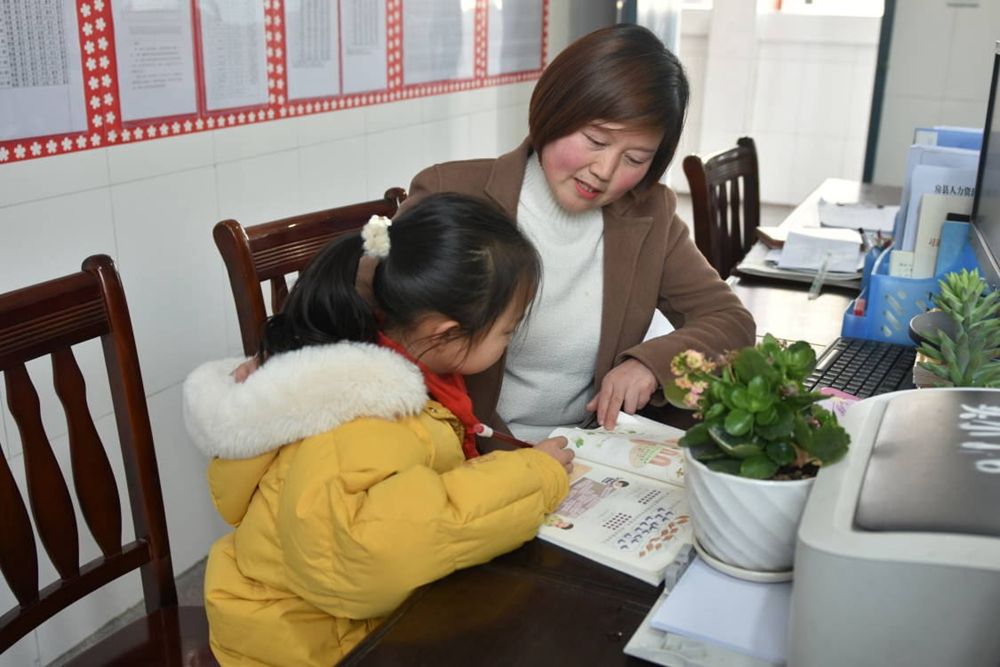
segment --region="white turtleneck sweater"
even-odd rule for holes
[[[542,259],[543,271],[542,287],[529,317],[517,332],[509,348],[497,412],[518,438],[533,442],[544,439],[554,427],[585,422],[591,417],[584,407],[591,397],[602,316],[603,292],[603,217],[600,209],[572,215],[561,208],[552,195],[537,157],[529,157],[518,205],[517,220],[519,228],[535,245]]]

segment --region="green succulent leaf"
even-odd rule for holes
[[[724,424],[725,430],[729,435],[736,436],[742,436],[748,434],[753,427],[754,421],[752,413],[741,409],[734,409],[725,417]]]
[[[705,462],[722,458],[726,458],[727,454],[712,441],[689,446],[689,450],[692,456],[697,460]]]
[[[735,408],[742,411],[750,411],[751,400],[746,387],[738,386],[733,388],[729,394],[729,401],[732,405]]]
[[[755,415],[755,421],[757,426],[756,431],[759,435],[761,432],[761,427],[775,424],[777,421],[779,416],[779,412],[775,404],[772,404],[769,408]]]
[[[849,437],[845,430],[833,420],[823,424],[812,433],[812,437],[807,448],[808,452],[824,464],[836,462],[846,454],[849,442]]]
[[[743,438],[735,437],[728,433],[724,427],[714,424],[709,427],[709,433],[717,445],[728,455],[734,458],[743,459],[763,452],[762,447]]]
[[[747,392],[749,403],[748,409],[754,413],[758,413],[767,410],[774,404],[776,398],[773,394],[767,381],[761,376],[757,376],[748,383]]]
[[[765,452],[769,459],[779,466],[789,465],[795,461],[796,457],[796,452],[794,446],[787,442],[782,441],[772,442],[767,444]]]
[[[682,446],[691,447],[714,442],[709,434],[709,428],[708,424],[704,422],[700,422],[688,429],[678,442]]]
[[[774,422],[770,424],[763,424],[758,420],[754,433],[767,440],[773,440],[786,439],[793,435],[795,422],[793,412],[788,408],[780,405],[776,411],[776,417]]]
[[[921,367],[956,386],[998,386],[1000,379],[995,378],[991,369],[998,361],[1000,354],[1000,291],[990,289],[976,270],[947,273],[939,282],[940,292],[934,300],[938,308],[952,318],[954,325],[954,337],[940,332],[928,337],[928,341],[921,345],[920,351],[933,363],[920,362]]]
[[[804,416],[800,413],[795,413],[793,416],[793,441],[806,451],[810,451],[810,445],[812,437],[812,430],[807,423]]]
[[[721,403],[713,403],[704,413],[703,419],[706,421],[713,420],[723,415],[725,411],[725,405]]]
[[[804,341],[796,341],[786,350],[789,367],[790,375],[795,378],[800,380],[806,377],[813,371],[816,361],[816,355],[811,345]]]
[[[726,458],[724,459],[714,460],[705,462],[706,467],[716,472],[740,476],[741,461],[733,458]]]
[[[721,380],[710,383],[707,392],[710,399],[714,401],[720,402],[724,401],[724,397],[726,392],[726,386]]]
[[[739,352],[733,362],[733,367],[736,376],[742,383],[748,383],[755,378],[760,377],[766,381],[775,382],[780,378],[780,372],[769,363],[765,354],[755,347],[746,347]]]
[[[740,475],[744,477],[759,479],[768,479],[772,477],[780,466],[764,454],[758,454],[743,460],[740,466]]]

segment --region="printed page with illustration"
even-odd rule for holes
[[[664,572],[680,551],[691,542],[691,531],[684,490],[683,455],[677,441],[684,431],[637,416],[622,414],[614,431],[602,429],[556,428],[550,436],[566,436],[576,455],[569,493],[560,506],[548,517],[539,532],[540,538],[656,585],[663,581]]]

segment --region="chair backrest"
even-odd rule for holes
[[[35,535],[22,494],[16,484],[6,455],[0,457],[0,569],[19,605],[0,616],[0,653],[66,606],[119,577],[139,567],[148,612],[177,604],[161,490],[146,402],[127,304],[113,261],[104,254],[86,258],[81,272],[0,295],[0,372],[4,377],[8,405],[21,437],[27,499],[39,538],[60,579],[40,589]],[[122,545],[122,511],[114,474],[87,404],[85,381],[70,346],[98,337],[102,343],[128,489],[135,539]],[[26,362],[45,356],[51,357],[54,387],[63,407],[67,423],[73,484],[79,508],[102,555],[86,563],[80,564],[79,533],[69,489],[42,424],[39,396],[27,371]]]
[[[270,283],[271,313],[280,312],[288,293],[286,275],[302,270],[321,248],[337,236],[359,230],[373,214],[392,218],[407,195],[405,189],[394,187],[387,190],[381,199],[313,212],[246,227],[231,219],[219,222],[214,227],[213,236],[226,266],[235,302],[245,355],[253,355],[258,351],[261,329],[267,317],[261,286],[265,281]]]
[[[737,146],[702,158],[696,155],[688,155],[682,163],[690,188],[694,218],[695,241],[698,248],[723,278],[727,278],[732,270],[754,243],[755,229],[759,226],[760,210],[758,164],[755,144],[751,138],[744,137],[737,140]]]

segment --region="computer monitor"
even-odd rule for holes
[[[1000,40],[995,45],[995,53],[977,177],[976,191],[973,205],[971,241],[984,277],[993,288],[1000,288],[1000,115],[997,111],[998,85],[998,74],[1000,70]]]

